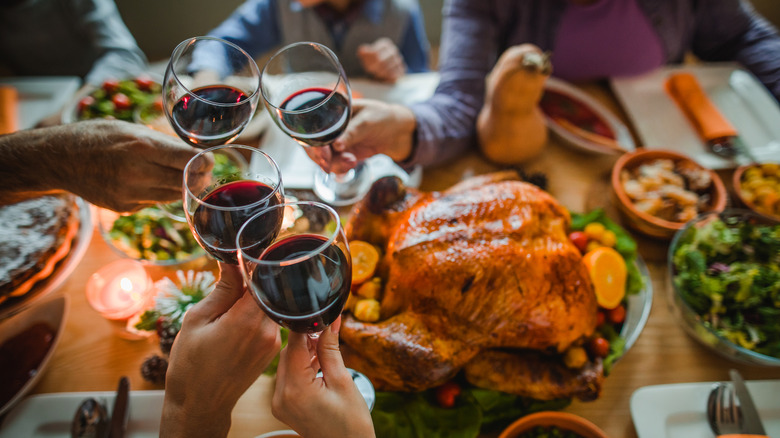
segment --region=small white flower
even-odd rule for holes
[[[161,314],[169,318],[173,321],[180,322],[186,311],[213,291],[215,287],[216,280],[213,274],[209,271],[194,272],[190,270],[185,273],[180,270],[176,272],[176,276],[179,281],[179,285],[173,282],[170,278],[166,277],[155,283],[158,293],[155,299],[155,308]]]

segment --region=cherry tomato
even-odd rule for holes
[[[153,110],[161,112],[163,111],[163,102],[161,98],[160,98],[153,100],[152,108]]]
[[[599,309],[597,313],[597,327],[598,327],[604,324],[606,320],[606,316],[604,311],[600,309]]]
[[[119,85],[119,81],[114,79],[108,79],[103,82],[102,87],[105,92],[110,94],[115,92],[118,89]]]
[[[585,253],[587,251],[588,237],[584,232],[578,231],[570,233],[569,238],[575,246],[579,249],[581,253]]]
[[[603,358],[609,354],[610,343],[605,338],[601,337],[597,337],[590,340],[588,347],[589,351],[595,356]]]
[[[621,324],[624,322],[626,315],[626,311],[624,305],[620,305],[615,308],[607,311],[607,319],[613,324]]]
[[[78,112],[80,113],[84,111],[89,107],[95,104],[95,100],[94,97],[90,96],[86,96],[79,101],[78,106]]]
[[[122,93],[118,93],[113,96],[112,100],[117,110],[123,110],[131,108],[131,103],[129,97]]]
[[[152,79],[148,77],[139,77],[134,79],[134,81],[140,90],[145,91],[146,91],[150,90],[153,83],[154,83]]]
[[[461,389],[459,385],[453,382],[448,382],[441,386],[436,389],[436,398],[440,406],[444,408],[450,408],[454,406],[456,399],[461,393]]]

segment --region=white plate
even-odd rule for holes
[[[88,203],[77,196],[74,201],[78,210],[79,227],[76,235],[71,243],[71,248],[68,254],[56,264],[51,274],[46,278],[39,281],[25,294],[19,298],[11,297],[0,305],[0,321],[23,310],[59,287],[73,271],[83,257],[89,245],[94,230],[91,211]]]
[[[545,83],[544,88],[570,96],[586,106],[595,113],[612,129],[619,144],[628,151],[634,150],[636,146],[628,129],[615,115],[600,103],[582,90],[560,79],[549,77]],[[565,145],[584,151],[602,154],[615,154],[619,152],[614,149],[589,141],[560,126],[555,120],[545,114],[547,125],[554,135],[561,139]]]
[[[78,407],[84,399],[91,397],[103,402],[110,414],[115,396],[115,392],[78,392],[35,395],[24,400],[17,408],[10,412],[0,429],[0,438],[38,437],[55,438],[69,438],[72,419]],[[130,391],[129,404],[129,415],[126,438],[147,438],[158,437],[164,396],[164,390]]]
[[[649,149],[658,148],[675,150],[691,157],[703,166],[714,169],[732,168],[739,164],[747,163],[746,158],[741,157],[734,162],[720,158],[710,152],[682,111],[664,89],[665,81],[671,73],[684,70],[694,74],[708,96],[738,131],[741,139],[759,161],[776,161],[780,154],[780,110],[776,100],[756,78],[735,63],[701,65],[668,66],[638,77],[611,79],[612,87],[632,121],[645,147]]]
[[[13,77],[0,79],[0,84],[9,85],[17,89],[19,95],[18,108],[19,130],[32,128],[42,119],[60,110],[79,88],[81,81],[77,76],[64,76],[62,77]]]
[[[640,438],[713,438],[713,433],[706,419],[706,402],[714,381],[697,383],[673,384],[642,387],[636,390],[631,397],[630,409],[634,425]],[[768,380],[764,381],[747,381],[746,384],[757,407],[765,430],[772,437],[780,437],[780,380]]]
[[[68,296],[63,296],[49,300],[31,308],[27,311],[19,314],[14,317],[3,322],[0,326],[0,344],[21,333],[37,323],[44,323],[55,331],[51,344],[37,368],[35,373],[7,403],[0,407],[0,417],[22,399],[23,396],[33,388],[43,374],[48,363],[61,337],[68,310]]]

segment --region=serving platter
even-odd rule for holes
[[[18,77],[0,78],[0,85],[8,85],[16,88],[18,95],[18,117],[20,130],[32,128],[40,121],[46,117],[56,112],[65,105],[78,89],[81,83],[80,77],[72,76],[62,76],[58,77]]]
[[[86,252],[92,237],[94,227],[90,208],[88,203],[81,198],[75,196],[74,207],[78,209],[78,229],[72,242],[70,250],[66,256],[55,265],[50,275],[34,284],[28,292],[19,297],[10,297],[0,305],[0,321],[20,312],[55,290],[67,279],[81,260]]]
[[[558,78],[551,77],[546,80],[544,88],[569,98],[574,105],[579,104],[584,106],[588,110],[596,115],[613,133],[617,144],[627,151],[635,150],[636,146],[629,130],[609,109],[585,92],[573,85]],[[580,136],[563,126],[552,117],[545,113],[544,116],[548,127],[553,135],[559,138],[563,144],[577,150],[593,153],[610,155],[620,153],[617,149],[608,147]]]
[[[68,295],[63,295],[43,302],[5,321],[0,324],[0,345],[23,332],[38,323],[43,323],[55,332],[48,349],[32,375],[16,393],[4,405],[0,406],[0,417],[7,412],[20,401],[22,397],[32,389],[41,377],[62,335],[64,325],[67,318],[68,306]],[[21,358],[16,358],[20,364]]]
[[[707,95],[723,114],[736,128],[742,141],[758,161],[776,160],[780,155],[780,107],[775,99],[755,77],[736,63],[715,63],[698,65],[666,66],[644,75],[628,78],[612,78],[611,83],[612,88],[631,120],[645,148],[673,149],[690,157],[703,166],[713,169],[728,169],[750,161],[745,157],[739,157],[735,160],[726,160],[711,153],[677,105],[665,91],[664,84],[670,74],[685,70],[695,76]]]
[[[648,386],[637,389],[631,396],[630,405],[631,416],[639,438],[713,438],[713,433],[708,424],[706,414],[707,399],[714,382],[699,382]],[[759,415],[768,435],[774,437],[780,437],[780,399],[777,395],[780,391],[780,380],[763,380],[759,381],[747,381],[746,384],[757,407]]]
[[[16,438],[20,437],[39,438],[69,438],[71,421],[78,406],[84,399],[91,397],[104,403],[109,411],[116,394],[113,390],[104,392],[78,392],[36,395],[25,399],[8,415],[0,429],[0,438]],[[125,438],[147,438],[158,437],[164,396],[164,391],[159,390],[151,391],[129,391],[129,416]]]

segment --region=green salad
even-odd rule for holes
[[[100,88],[96,89],[79,101],[77,107],[77,119],[82,120],[98,118],[110,118],[134,122],[133,112],[140,108],[155,107],[158,111],[162,111],[161,85],[147,77],[138,77],[133,79],[118,80],[110,79],[103,82]]]
[[[132,258],[160,262],[171,262],[187,260],[204,252],[194,238],[186,223],[173,220],[156,207],[149,207],[132,214],[118,217],[113,223],[107,235],[113,245]]]
[[[680,240],[673,252],[674,284],[683,300],[701,319],[702,324],[729,341],[744,348],[766,355],[780,358],[780,225],[760,225],[736,216],[724,219],[715,218],[699,227],[690,227]]]

